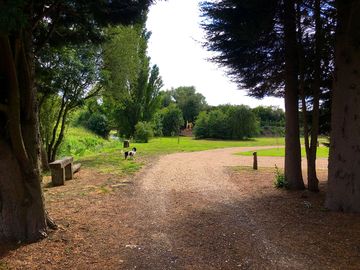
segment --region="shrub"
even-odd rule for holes
[[[103,114],[99,112],[95,112],[91,113],[88,111],[84,111],[80,113],[76,122],[76,124],[80,125],[84,127],[98,135],[106,139],[109,135],[110,130],[109,126],[109,122],[106,116]]]
[[[195,138],[197,139],[208,138],[209,136],[209,123],[208,125],[209,118],[208,114],[205,112],[200,112],[200,113],[196,121],[196,125],[194,126],[194,130]]]
[[[229,118],[227,114],[222,111],[218,109],[218,110],[211,111],[209,114],[208,126],[209,132],[209,137],[219,139],[226,139],[229,137],[230,131],[229,127],[227,123]]]
[[[153,136],[153,128],[150,122],[138,122],[135,127],[135,141],[138,142],[146,143],[150,140],[148,139]]]
[[[107,138],[109,135],[110,130],[107,118],[103,115],[99,113],[95,113],[91,115],[87,122],[86,127],[90,130],[94,132],[96,134],[104,138]]]
[[[176,106],[172,104],[171,105],[161,110],[162,118],[162,123],[163,129],[162,129],[164,137],[165,136],[173,136],[179,134],[180,130],[180,128],[184,123],[184,122],[181,110]]]
[[[284,173],[280,171],[276,165],[275,166],[275,177],[274,186],[277,188],[287,188],[288,186],[288,182],[286,181]]]

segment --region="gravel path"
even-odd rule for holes
[[[139,249],[129,253],[125,269],[226,269],[268,268],[277,267],[286,268],[290,265],[301,268],[309,266],[304,260],[293,257],[288,254],[285,258],[286,250],[281,250],[271,243],[259,222],[254,219],[244,208],[238,206],[239,201],[246,200],[249,196],[256,196],[256,190],[252,195],[248,181],[241,186],[231,180],[228,167],[237,166],[252,166],[252,157],[233,155],[238,152],[269,148],[275,148],[272,146],[265,147],[250,147],[219,149],[197,152],[172,154],[161,157],[158,162],[144,172],[141,176],[138,187],[136,201],[132,203],[137,206],[135,211],[135,227],[138,232],[144,232],[132,241]],[[259,167],[271,167],[271,176],[275,165],[283,168],[283,158],[273,157],[258,157]],[[325,169],[327,165],[327,160],[322,159],[318,161],[319,168]],[[272,186],[273,178],[265,179],[267,186]],[[236,210],[227,212],[235,206]],[[258,259],[254,260],[254,252]]]

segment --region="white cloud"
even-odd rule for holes
[[[223,70],[213,63],[207,61],[211,54],[204,49],[201,44],[204,34],[200,26],[201,21],[198,0],[170,0],[166,1],[159,1],[151,7],[148,17],[147,26],[148,30],[153,33],[149,41],[149,54],[153,63],[158,65],[165,85],[165,89],[174,88],[181,86],[195,86],[198,92],[202,93],[206,97],[207,101],[210,105],[215,105],[228,103],[233,104],[245,104],[251,107],[255,107],[259,105],[269,105],[278,106],[284,109],[284,103],[282,99],[274,98],[265,98],[261,100],[256,99],[246,96],[246,91],[242,90],[238,90],[236,84],[232,83],[226,76]]]

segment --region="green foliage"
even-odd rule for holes
[[[56,48],[52,48],[48,47],[43,49],[36,59],[36,70],[37,78],[36,82],[39,93],[41,135],[50,161],[54,161],[58,148],[64,137],[64,131],[67,125],[70,114],[77,108],[85,104],[85,100],[93,96],[97,93],[98,89],[95,85],[100,78],[98,48],[90,45],[78,46],[71,46]]]
[[[284,66],[283,59],[281,16],[282,12],[279,1],[267,0],[239,1],[231,0],[222,0],[218,1],[204,1],[201,5],[201,10],[203,14],[204,20],[202,25],[206,32],[206,37],[207,41],[206,46],[209,50],[217,52],[216,56],[212,58],[217,63],[227,67],[228,73],[234,81],[238,84],[241,89],[245,88],[249,90],[250,95],[261,97],[268,95],[278,95],[283,89],[283,83],[282,78]]]
[[[205,112],[200,112],[200,113],[196,121],[196,124],[193,131],[195,135],[196,138],[199,139],[209,138],[209,114]]]
[[[254,107],[253,111],[255,114],[260,123],[260,134],[264,136],[283,136],[285,132],[285,114],[283,110],[279,108],[271,106],[259,106],[255,108]]]
[[[196,88],[192,86],[190,87],[179,87],[170,91],[172,98],[176,104],[181,110],[183,115],[184,120],[193,123],[200,112],[206,108],[207,104],[205,98],[202,94],[196,92]]]
[[[150,122],[138,122],[135,127],[135,141],[138,142],[143,143],[147,143],[152,136],[153,138],[153,128]]]
[[[258,123],[254,114],[249,107],[241,105],[241,106],[222,105],[212,110],[208,113],[204,112],[201,113],[196,121],[195,126],[194,132],[196,138],[206,138],[229,139],[241,139],[250,138],[258,134]]]
[[[286,181],[284,173],[280,171],[278,167],[275,164],[275,177],[274,186],[277,188],[287,188],[288,186],[288,182]]]
[[[161,116],[162,120],[162,132],[164,136],[174,136],[179,134],[181,126],[185,123],[184,122],[181,110],[176,106],[173,104],[163,109],[159,112]]]
[[[135,126],[139,121],[151,121],[152,117],[160,105],[159,91],[163,84],[159,72],[159,68],[155,65],[150,68],[150,59],[147,55],[147,44],[150,34],[145,28],[143,23],[132,27],[119,26],[107,29],[109,40],[104,46],[104,56],[106,69],[107,79],[105,86],[106,90],[104,97],[104,101],[109,110],[109,116],[112,120],[112,122],[121,135],[128,137],[134,136]]]
[[[163,122],[162,124],[163,118],[160,110],[159,112],[155,113],[155,114],[152,120],[152,123],[154,135],[156,137],[162,137],[163,135]]]
[[[60,147],[58,154],[59,157],[66,156],[74,156],[75,158],[99,151],[104,145],[106,141],[105,141],[100,137],[89,131],[82,128],[76,128],[72,127],[67,130],[65,138]]]
[[[226,139],[230,138],[229,137],[230,131],[227,120],[228,120],[228,115],[226,114],[221,110],[214,110],[209,113],[208,122],[209,138]]]
[[[104,115],[97,112],[92,114],[91,115],[86,123],[86,127],[90,130],[94,132],[96,134],[104,138],[107,138],[109,135],[110,130],[108,121],[105,115]]]
[[[86,102],[86,105],[82,109],[77,111],[77,115],[76,119],[72,125],[84,127],[98,135],[106,139],[109,135],[111,128],[111,124],[106,115],[106,108],[95,99],[91,99]]]
[[[228,116],[227,123],[230,127],[231,132],[230,139],[241,139],[250,138],[255,136],[259,134],[259,124],[257,120],[255,115],[249,107],[242,105],[238,106],[230,106],[228,110]]]

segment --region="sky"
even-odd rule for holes
[[[245,90],[239,90],[236,84],[231,82],[225,73],[225,69],[207,60],[213,54],[201,46],[204,39],[204,32],[200,26],[202,18],[200,17],[199,4],[200,0],[168,0],[166,1],[158,1],[151,6],[147,22],[147,29],[152,32],[149,42],[148,53],[151,58],[151,63],[159,66],[165,89],[175,88],[181,86],[195,86],[196,90],[206,97],[208,104],[213,105],[226,104],[228,103],[236,105],[244,104],[253,107],[261,105],[268,106],[277,106],[284,109],[284,103],[283,99],[269,97],[260,100],[254,98],[248,97]]]

